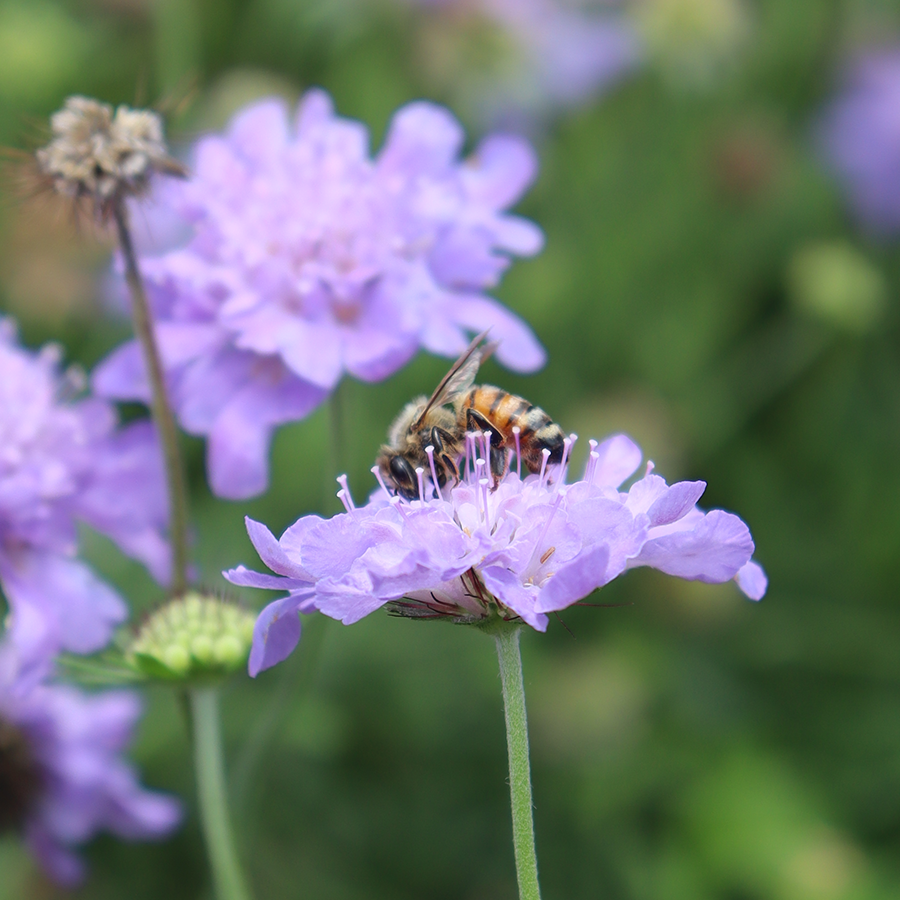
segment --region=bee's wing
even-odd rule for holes
[[[488,332],[487,330],[474,338],[468,347],[453,365],[438,385],[418,418],[413,424],[411,431],[418,430],[431,408],[443,406],[452,402],[472,386],[480,366],[495,350],[497,343],[493,342],[481,346]]]

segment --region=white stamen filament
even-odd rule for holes
[[[443,496],[440,487],[434,459],[434,447],[430,444],[425,450],[429,463],[434,489],[439,499],[443,500]]]
[[[346,497],[346,501],[349,505],[349,509],[355,509],[356,507],[349,489],[347,476],[346,474],[342,474],[335,479],[340,485]]]
[[[599,455],[596,451],[599,444],[595,439],[589,439],[589,456],[585,467],[584,480],[589,483],[592,483],[599,459]]]
[[[551,524],[565,494],[565,491],[560,491],[557,495],[543,528],[539,538],[536,542],[529,564],[525,568],[523,579],[526,583],[531,582],[538,568],[545,560],[545,553],[542,553],[540,549],[543,545]]]
[[[482,508],[481,503],[481,496],[482,492],[477,489],[484,477],[486,466],[485,460],[479,457],[474,462],[474,471],[476,487],[475,493],[476,497],[476,505],[479,513],[483,519],[486,514],[486,508]]]
[[[400,497],[395,495],[396,496],[390,496],[389,501],[392,506],[400,512],[404,519],[408,519],[408,513],[405,508],[405,504],[403,504]]]
[[[489,461],[491,454],[491,443],[493,435],[492,431],[489,430],[481,434],[483,447],[482,454],[485,459]]]
[[[466,453],[464,478],[468,482],[471,476],[471,461],[476,457],[475,440],[475,434],[468,430],[465,435],[465,455]]]
[[[564,439],[564,446],[560,469],[559,477],[557,483],[557,490],[564,483],[567,472],[567,468],[570,458],[571,451],[577,439],[577,434],[573,433]]]
[[[585,475],[585,481],[591,484],[593,484],[597,469],[599,465],[599,454],[595,451],[590,453],[589,465],[590,472]]]
[[[491,478],[484,477],[478,480],[481,488],[482,499],[484,506],[484,520],[490,532],[492,528],[489,512],[489,485],[493,482]]]
[[[550,450],[546,447],[541,450],[542,456],[542,463],[540,471],[539,484],[540,488],[544,486],[544,479],[547,468],[547,464],[550,454]]]
[[[384,481],[378,465],[371,467],[370,471],[372,472],[389,501],[390,500],[394,499],[393,496],[388,489]]]
[[[424,483],[424,467],[416,467],[416,473],[418,486],[419,498],[420,501],[424,502],[425,498]]]

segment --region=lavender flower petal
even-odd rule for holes
[[[820,124],[820,138],[827,159],[846,188],[850,202],[858,218],[866,227],[883,234],[896,234],[900,228],[900,130],[897,126],[897,109],[900,102],[900,50],[894,47],[883,51],[870,53],[857,60],[846,72],[842,91],[825,111]]]
[[[140,713],[140,701],[132,693],[117,691],[86,695],[71,687],[43,683],[52,661],[44,656],[43,674],[36,679],[36,662],[26,663],[18,646],[6,639],[0,642],[0,718],[26,746],[36,777],[31,779],[36,792],[22,812],[19,825],[33,854],[53,879],[67,887],[75,886],[84,876],[84,867],[75,850],[100,831],[109,831],[127,840],[160,838],[170,832],[180,821],[181,805],[173,798],[147,791],[139,786],[135,771],[121,758]]]
[[[267,605],[260,614],[255,626],[253,642],[248,669],[250,676],[255,677],[261,671],[270,667],[287,658],[297,645],[301,635],[301,625],[298,613],[307,597],[301,594],[292,594],[287,597]]]
[[[740,568],[734,578],[742,592],[751,600],[760,600],[766,592],[768,580],[762,567],[757,563],[750,561]]]
[[[97,577],[85,563],[56,554],[37,551],[17,553],[15,560],[0,562],[0,579],[13,613],[11,632],[16,641],[19,610],[26,608],[37,611],[44,623],[42,644],[52,651],[62,649],[75,653],[91,653],[105,647],[115,626],[127,619],[127,606],[113,589]]]
[[[273,430],[281,424],[305,417],[346,374],[368,381],[383,379],[407,363],[421,346],[452,357],[468,342],[468,333],[491,326],[501,362],[518,371],[530,371],[544,364],[544,351],[524,322],[483,293],[495,285],[513,257],[538,252],[543,238],[535,225],[505,212],[535,176],[534,154],[519,138],[488,138],[473,162],[460,159],[464,130],[448,110],[426,102],[411,103],[394,114],[383,148],[373,158],[364,126],[336,116],[327,93],[314,89],[303,98],[292,126],[280,101],[262,101],[239,112],[224,135],[205,138],[196,146],[192,180],[165,187],[171,202],[194,230],[189,245],[142,261],[173,404],[184,429],[209,438],[207,462],[211,487],[217,495],[237,499],[260,493],[267,487],[267,456]],[[131,348],[114,351],[95,376],[95,390],[115,399],[147,399],[141,361]]]
[[[293,591],[290,597],[266,608],[260,621],[260,643],[254,658],[261,668],[292,650],[298,635],[291,623],[277,652],[266,649],[271,620],[285,609],[294,610],[301,595],[306,606],[349,624],[388,604],[395,613],[420,618],[448,617],[466,623],[492,618],[519,619],[541,632],[548,626],[547,614],[572,605],[632,567],[646,564],[683,578],[714,582],[735,578],[748,597],[759,599],[767,587],[763,571],[750,560],[754,547],[748,528],[737,516],[718,510],[705,513],[695,507],[706,483],[685,481],[671,486],[650,470],[624,494],[615,488],[639,466],[641,452],[629,438],[620,435],[594,445],[584,478],[566,486],[558,481],[560,470],[519,478],[513,465],[492,491],[481,475],[464,474],[461,482],[433,494],[426,483],[423,501],[376,495],[358,508],[345,496],[348,511],[328,520],[309,515],[300,519],[277,541],[265,527],[248,519],[248,532],[262,559],[281,577],[252,573],[241,566],[224,574],[236,584]]]
[[[669,531],[647,540],[638,555],[628,562],[630,566],[648,565],[668,574],[691,580],[698,580],[713,583],[728,581],[750,560],[754,547],[748,527],[736,516],[717,509],[699,517],[690,529]]]
[[[0,455],[0,583],[12,610],[11,638],[25,646],[40,644],[51,652],[63,648],[76,652],[91,652],[103,646],[125,614],[125,606],[115,592],[77,559],[77,522],[85,522],[111,538],[124,551],[145,563],[160,581],[167,580],[170,555],[163,536],[167,515],[160,450],[152,427],[140,422],[116,431],[116,412],[110,404],[96,398],[69,399],[82,388],[75,375],[59,372],[59,352],[51,346],[35,354],[19,346],[12,323],[3,319],[0,323],[0,429],[5,437]]]

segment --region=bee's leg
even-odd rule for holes
[[[466,413],[467,430],[472,431],[479,431],[491,435],[490,458],[490,467],[493,480],[493,491],[497,488],[499,481],[507,474],[509,463],[509,457],[504,436],[484,415],[472,408],[467,408]]]
[[[504,436],[484,415],[475,409],[470,407],[466,411],[466,427],[468,431],[477,432],[479,431],[487,434],[489,431],[492,435],[491,441],[492,447],[502,448],[506,447]]]
[[[452,442],[452,437],[444,430],[438,427],[433,427],[431,431],[431,440],[437,455],[437,460],[441,463],[436,468],[438,472],[439,487],[444,487],[449,476],[453,478],[454,484],[460,481],[459,471],[456,462],[452,460],[448,452],[449,446]]]
[[[452,477],[455,485],[460,481],[460,475],[457,464],[448,455],[444,454],[440,457],[444,470],[439,476],[440,486],[443,487],[446,483],[448,477]]]

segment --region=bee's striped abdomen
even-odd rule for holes
[[[474,409],[492,424],[503,438],[503,446],[514,449],[515,443],[512,429],[517,426],[520,430],[519,441],[523,462],[530,471],[535,472],[540,470],[543,460],[542,450],[546,448],[550,451],[549,463],[561,462],[564,439],[562,429],[541,409],[523,398],[491,385],[480,385],[472,388],[459,406],[458,417],[460,426],[465,427],[466,409]]]

